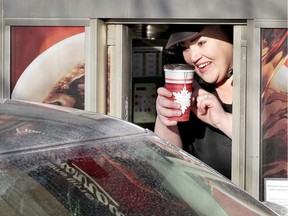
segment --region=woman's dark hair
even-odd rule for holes
[[[167,34],[170,35],[177,32],[190,32],[188,31],[194,32],[198,32],[202,30],[205,26],[210,25],[218,25],[218,24],[182,24],[173,24],[175,25],[171,25],[169,31],[168,30]],[[233,44],[233,25],[227,24],[221,24],[223,25],[219,25],[225,31],[228,37],[229,41],[229,42]]]
[[[226,34],[230,43],[233,44],[233,25],[228,25],[228,24],[226,25],[219,25]],[[208,25],[201,25],[196,28],[199,32],[200,30],[201,32],[202,28],[203,28]]]
[[[233,25],[221,25],[221,27],[226,33],[228,37],[229,42],[232,44],[233,44]]]

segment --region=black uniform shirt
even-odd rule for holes
[[[190,116],[190,120],[187,122],[179,122],[178,125],[179,130],[182,140],[183,145],[183,149],[189,152],[197,158],[216,170],[223,175],[230,179],[231,179],[231,148],[232,140],[219,130],[205,123],[200,120],[191,112]],[[232,113],[232,105],[222,104],[223,107],[226,112]]]

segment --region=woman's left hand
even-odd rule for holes
[[[206,123],[209,124],[225,133],[225,134],[231,138],[232,136],[232,114],[226,112],[223,108],[220,102],[216,96],[204,90],[197,82],[198,81],[193,80],[193,87],[192,98],[191,109],[194,114],[201,120]]]

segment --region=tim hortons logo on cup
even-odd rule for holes
[[[186,87],[184,86],[182,90],[178,92],[172,92],[172,93],[174,97],[174,101],[181,104],[181,110],[182,114],[184,114],[186,109],[190,107],[190,100],[192,92],[187,91]]]

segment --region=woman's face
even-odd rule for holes
[[[228,71],[233,68],[233,45],[229,41],[227,35],[220,26],[205,26],[201,31],[201,36],[193,40],[187,40],[181,43],[184,48],[183,54],[186,62],[195,66],[195,70],[198,75],[204,80],[209,83],[213,84],[220,83],[224,79],[225,79]]]

